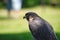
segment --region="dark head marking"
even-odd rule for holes
[[[29,19],[30,17],[35,18],[33,17],[38,17],[38,15],[34,12],[28,12],[28,14],[27,12],[23,18],[26,18],[29,22]]]

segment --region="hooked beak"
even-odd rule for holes
[[[22,18],[25,19],[27,17],[25,16]]]

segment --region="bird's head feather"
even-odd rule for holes
[[[31,21],[36,17],[40,17],[34,12],[28,12],[28,14],[27,12],[23,18],[25,18],[29,21]]]

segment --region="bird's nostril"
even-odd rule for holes
[[[24,15],[23,19],[27,18],[25,17]]]

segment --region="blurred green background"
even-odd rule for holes
[[[0,40],[33,40],[33,38],[31,34],[28,26],[28,22],[24,19],[23,20],[23,16],[24,16],[26,12],[32,11],[35,12],[40,16],[46,20],[53,26],[54,30],[55,31],[58,38],[58,40],[60,40],[60,0],[45,0],[41,1],[43,0],[23,0],[22,3],[22,8],[24,9],[20,10],[20,14],[18,15],[20,15],[19,19],[12,19],[14,18],[7,19],[7,11],[5,7],[6,7],[6,6],[3,1],[4,0],[0,0]],[[13,11],[11,11],[11,17],[13,15]],[[43,1],[45,5],[46,6],[42,6]]]
[[[41,5],[43,2],[47,5],[55,5],[60,6],[60,0],[22,0],[22,7],[26,8],[24,7],[30,7],[38,5]],[[2,8],[6,6],[4,2],[4,0],[0,0],[0,8]]]

